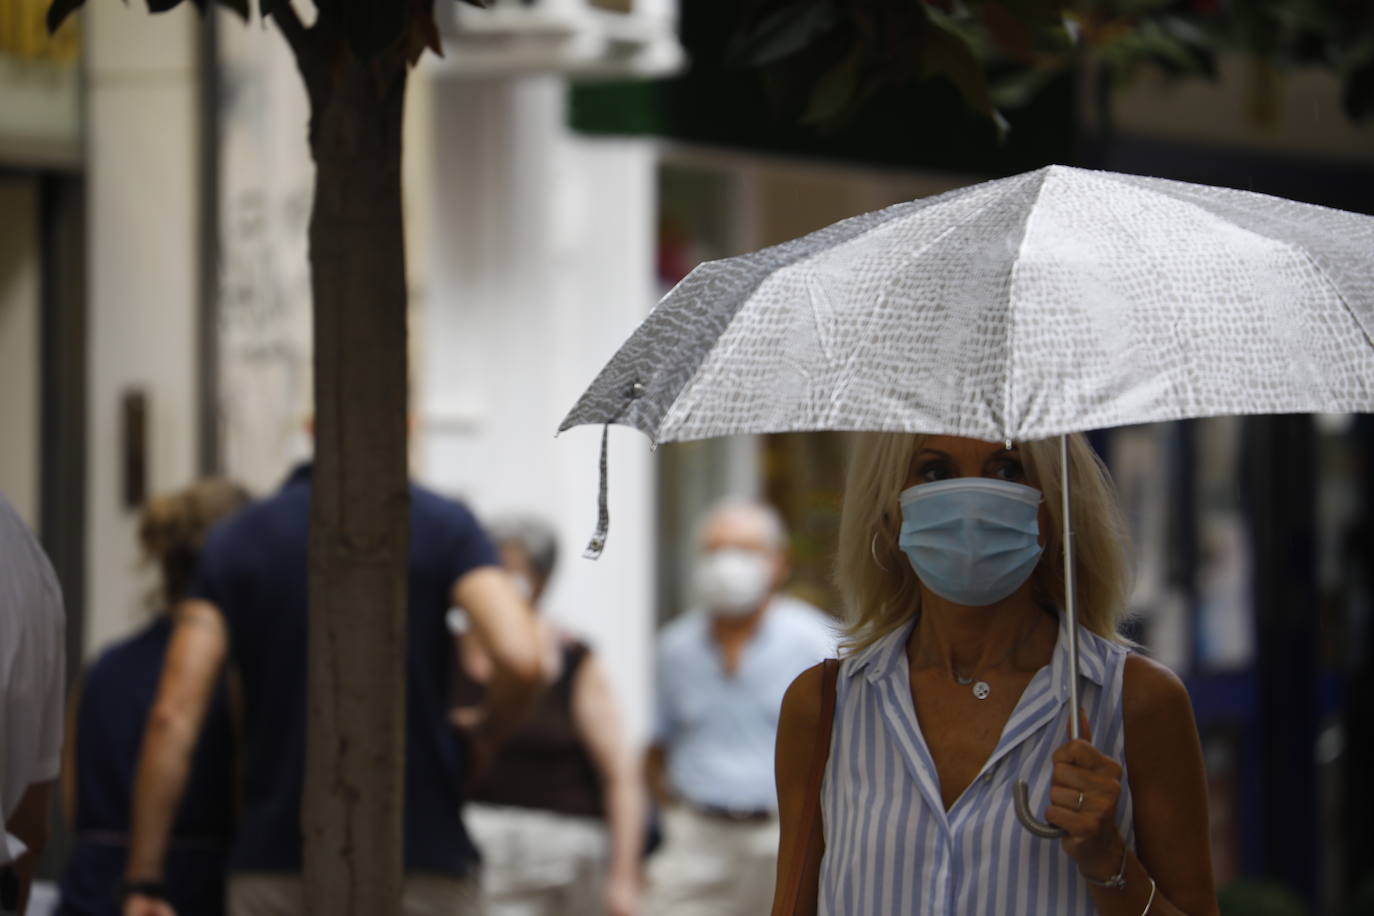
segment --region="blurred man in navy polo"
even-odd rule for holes
[[[244,803],[230,860],[228,910],[231,916],[282,916],[303,913],[301,807],[305,757],[307,642],[307,563],[311,486],[311,467],[301,466],[275,495],[222,523],[209,535],[190,600],[182,604],[157,701],[151,714],[135,791],[134,828],[127,874],[125,914],[147,916],[171,913],[158,896],[165,839],[184,779],[208,687],[227,658],[242,675]],[[460,818],[461,788],[473,765],[446,716],[454,646],[444,620],[451,605],[461,607],[493,656],[495,676],[484,718],[486,728],[468,747],[485,748],[517,722],[538,693],[540,662],[532,612],[501,567],[499,556],[466,507],[412,484],[408,603],[404,912],[408,915],[475,913],[479,899],[474,867],[478,857]]]

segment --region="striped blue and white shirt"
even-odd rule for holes
[[[946,812],[936,772],[912,703],[905,647],[912,626],[903,627],[843,661],[839,674],[831,754],[822,789],[825,855],[820,869],[820,916],[990,916],[1095,914],[1088,886],[1058,840],[1037,839],[1020,825],[1014,813],[1013,789],[1018,779],[1029,782],[1031,810],[1039,815],[1047,808],[1053,752],[1066,741],[1069,714],[1067,626],[1061,613],[1059,635],[1051,663],[1034,675],[1006,724],[996,747],[978,776]],[[1097,747],[1125,766],[1122,718],[1122,678],[1127,650],[1080,627],[1080,697]],[[1133,846],[1133,809],[1125,775],[1116,819],[1122,836]]]

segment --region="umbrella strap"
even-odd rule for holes
[[[604,424],[600,451],[599,474],[598,520],[596,529],[583,554],[585,558],[595,560],[600,557],[604,549],[609,527],[608,496],[608,440],[609,424]]]

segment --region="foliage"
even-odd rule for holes
[[[1218,895],[1218,905],[1223,916],[1307,916],[1308,910],[1300,898],[1290,890],[1277,882],[1261,879],[1243,879],[1233,882]]]
[[[1258,72],[1276,74],[1293,67],[1318,65],[1332,70],[1342,79],[1346,113],[1354,120],[1374,114],[1374,5],[1364,0],[1065,0],[748,0],[731,54],[736,64],[759,69],[776,104],[808,123],[833,130],[880,90],[935,78],[951,81],[970,108],[1002,125],[1001,110],[1021,106],[1058,74],[1093,59],[1116,81],[1125,81],[1148,63],[1173,76],[1215,78],[1217,53],[1236,52],[1255,58]]]
[[[314,0],[318,19],[306,30],[298,21],[290,0],[256,0],[260,15],[276,19],[299,54],[300,46],[292,35],[303,36],[307,32],[331,32],[344,38],[358,59],[369,60],[389,51],[403,51],[412,63],[428,48],[442,55],[434,13],[434,0]],[[47,17],[49,31],[55,31],[67,17],[85,4],[86,0],[52,0]],[[189,0],[203,14],[212,3],[227,8],[246,20],[250,17],[254,0]],[[145,0],[150,13],[166,12],[181,5],[185,0]],[[486,6],[485,0],[457,0],[475,6]]]

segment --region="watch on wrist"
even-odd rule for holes
[[[159,900],[164,900],[166,896],[166,887],[162,881],[133,881],[125,880],[119,885],[118,897],[121,902],[133,895],[137,895]]]

